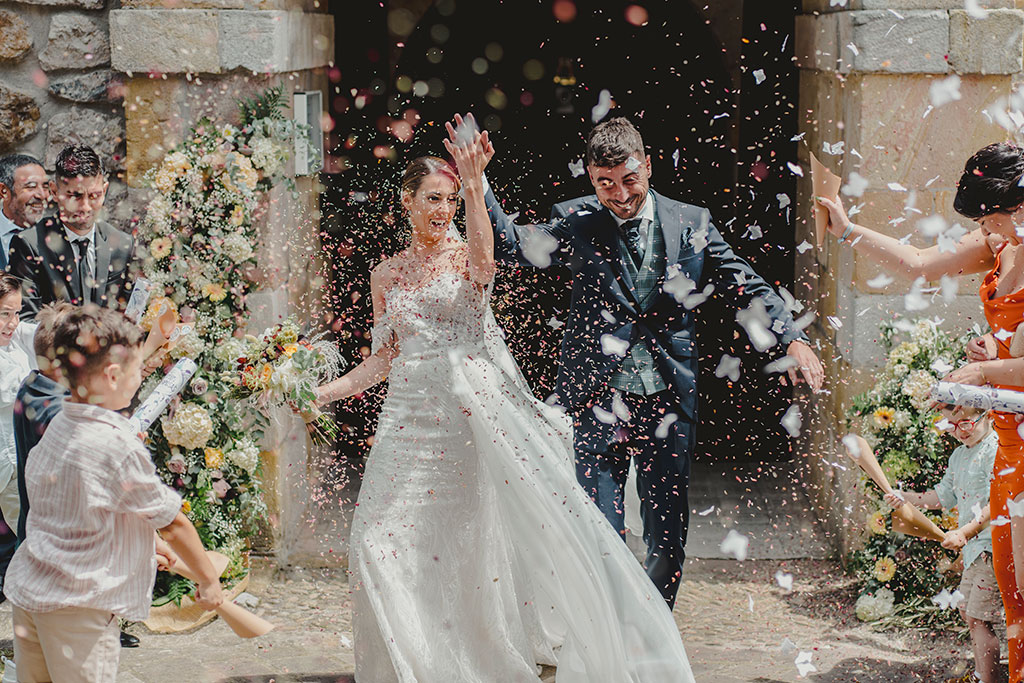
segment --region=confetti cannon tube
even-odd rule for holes
[[[184,387],[197,370],[197,364],[189,358],[182,358],[178,362],[157,386],[152,393],[139,407],[130,420],[137,432],[145,432],[160,415],[172,400]]]
[[[948,382],[940,382],[932,389],[932,396],[935,400],[948,404],[970,407],[985,411],[992,410],[1010,413],[1024,413],[1024,392],[981,386],[959,384]]]
[[[899,508],[893,510],[892,517],[893,531],[940,542],[946,538],[944,532],[918,509],[908,502]],[[871,447],[863,437],[852,434],[847,438],[854,440],[852,444],[844,438],[848,454],[879,487],[886,494],[894,492]]]
[[[214,610],[237,635],[243,638],[254,638],[264,635],[274,629],[274,625],[231,601],[225,601]],[[198,575],[180,559],[168,569],[193,581],[198,583]],[[227,558],[220,554],[213,551],[206,551],[216,570],[222,573],[227,564]]]

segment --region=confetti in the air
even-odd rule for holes
[[[715,371],[715,376],[721,378],[728,377],[733,382],[738,382],[740,375],[740,359],[736,357],[727,354],[723,354]]]
[[[585,173],[584,162],[582,158],[577,161],[568,163],[568,167],[573,178],[581,176]]]
[[[780,422],[790,436],[794,438],[798,437],[801,431],[802,423],[802,415],[799,406],[793,404],[787,410]]]
[[[759,85],[766,80],[766,76],[763,69],[757,69],[752,72],[755,79],[755,84]]]
[[[961,83],[961,78],[955,74],[946,78],[934,80],[929,89],[929,96],[931,103],[934,107],[939,107],[944,105],[961,99],[960,87]]]
[[[605,89],[600,91],[598,102],[592,109],[591,114],[591,119],[594,124],[598,123],[607,115],[611,108],[612,104],[612,97],[610,91]]]
[[[558,240],[546,231],[534,226],[525,226],[521,232],[522,253],[529,262],[539,268],[548,268],[552,262],[552,254],[559,248]]]
[[[720,545],[720,551],[724,554],[733,556],[740,561],[744,561],[747,556],[749,541],[748,537],[738,532],[734,529],[730,529]]]

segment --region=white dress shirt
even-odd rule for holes
[[[149,453],[125,417],[102,407],[65,401],[61,412],[53,419],[37,446],[30,451],[25,474],[27,494],[31,502],[25,541],[19,546],[6,575],[4,591],[12,603],[29,612],[49,612],[70,606],[106,610],[131,621],[142,621],[148,616],[156,570],[154,530],[170,525],[181,508],[181,498],[158,477]]]
[[[32,370],[37,368],[33,342],[36,327],[34,323],[20,322],[10,343],[6,346],[0,347],[0,490],[9,479],[5,476],[7,466],[14,467],[16,462],[13,421],[15,400],[22,381]]]

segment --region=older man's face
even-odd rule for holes
[[[3,213],[14,223],[23,228],[30,227],[43,218],[50,199],[50,194],[45,171],[40,165],[30,164],[15,169],[13,187],[9,188],[0,182],[0,198],[3,204]]]

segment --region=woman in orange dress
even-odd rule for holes
[[[931,281],[950,276],[988,271],[979,291],[991,332],[969,342],[967,364],[947,376],[946,381],[975,385],[988,385],[1020,391],[1024,390],[1024,358],[1012,358],[1009,352],[1011,335],[1024,319],[1024,191],[1024,148],[1008,143],[996,143],[980,150],[968,160],[958,186],[953,209],[979,226],[961,237],[952,250],[938,246],[921,249],[851,222],[840,200],[816,199],[829,213],[829,231],[890,273]],[[1008,508],[1016,502],[1024,507],[1024,427],[1016,415],[994,412],[994,423],[1000,441],[990,491],[992,527],[993,563],[1006,614],[1011,683],[1024,681],[1024,600],[1020,590],[1024,585],[1024,508],[1014,516]]]

